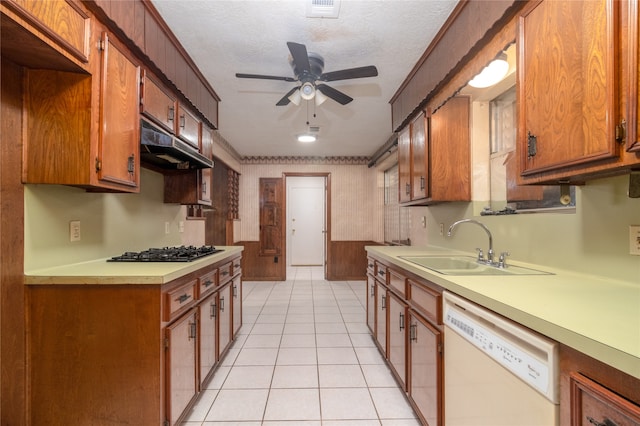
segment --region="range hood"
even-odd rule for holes
[[[141,162],[146,163],[163,169],[182,170],[213,168],[213,161],[199,153],[195,148],[175,137],[165,132],[146,120],[141,119]]]

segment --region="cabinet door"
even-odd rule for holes
[[[232,313],[233,333],[231,337],[234,340],[242,325],[242,279],[240,275],[237,275],[232,282],[232,296],[233,300],[232,309]]]
[[[200,325],[199,330],[199,350],[200,378],[200,389],[216,363],[216,342],[217,332],[216,328],[217,304],[217,295],[215,292],[205,299],[198,305],[199,321]]]
[[[200,177],[199,186],[199,200],[201,204],[211,205],[212,201],[212,169],[208,168],[199,170]],[[213,160],[213,130],[202,124],[201,146],[199,151],[206,157]]]
[[[100,181],[121,186],[137,188],[139,184],[139,166],[140,162],[139,149],[140,139],[139,118],[139,66],[130,59],[127,53],[104,32],[102,36],[102,71],[100,90],[100,120],[98,150],[96,165],[97,174]]]
[[[170,425],[176,425],[183,412],[196,396],[197,392],[196,340],[197,332],[197,326],[195,309],[190,311],[165,329],[168,342],[165,373],[167,390],[166,394],[167,402],[166,415]]]
[[[410,126],[408,126],[398,134],[398,156],[399,202],[401,203],[411,201],[411,130]]]
[[[442,348],[442,333],[414,312],[410,310],[409,351],[409,395],[418,409],[418,413],[424,423],[433,426],[442,425],[442,385],[443,381]]]
[[[427,120],[425,114],[420,114],[411,125],[411,140],[412,162],[412,200],[425,198],[429,195],[428,191],[429,185],[429,154],[426,142],[426,126]]]
[[[617,123],[616,100],[616,47],[615,43],[617,12],[620,2],[612,0],[576,1],[560,1],[546,0],[526,9],[519,18],[518,51],[518,137],[517,148],[521,174],[524,178],[549,171],[562,172],[562,176],[571,177],[571,171],[563,171],[566,167],[586,164],[616,156],[615,127]]]
[[[640,68],[637,63],[640,59],[640,32],[639,28],[640,16],[640,9],[638,6],[638,0],[632,0],[628,2],[628,51],[627,55],[628,65],[629,81],[627,93],[627,127],[628,131],[627,140],[627,151],[640,151],[640,121],[638,118],[638,112],[640,109],[640,98],[637,93],[640,87]]]
[[[388,356],[389,362],[396,375],[400,381],[402,389],[406,392],[406,370],[407,366],[406,359],[407,332],[406,323],[407,305],[390,291],[388,294],[389,335],[389,347]]]
[[[388,299],[386,287],[382,286],[380,283],[376,282],[376,291],[375,289],[376,297],[376,331],[375,336],[378,345],[386,359],[387,355],[387,297]]]
[[[233,300],[231,282],[229,282],[219,290],[218,297],[218,357],[222,356],[228,347],[231,341],[231,334],[232,320],[231,316]]]
[[[175,132],[176,135],[193,146],[198,149],[200,148],[200,120],[189,110],[183,105],[179,103],[178,106],[178,111]]]
[[[367,289],[366,287],[367,294],[367,325],[370,331],[375,335],[376,331],[375,325],[376,305],[376,299],[375,288],[376,290],[375,278],[371,275],[367,274]]]
[[[143,79],[141,99],[141,113],[169,132],[173,133],[175,131],[176,99],[169,91],[165,90],[153,81],[145,71],[143,71]]]
[[[429,145],[430,165],[429,198],[433,201],[469,201],[471,196],[470,178],[471,174],[470,155],[471,146],[470,141],[470,99],[466,96],[459,96],[450,99],[441,107],[432,114],[430,120],[430,138]]]

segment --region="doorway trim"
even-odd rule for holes
[[[287,185],[286,181],[287,177],[325,177],[325,207],[324,216],[325,220],[324,247],[324,263],[323,268],[325,280],[328,275],[328,264],[331,258],[331,247],[330,243],[331,227],[331,174],[327,172],[305,173],[307,172],[283,172],[284,182],[284,208],[287,212]],[[288,250],[286,236],[283,236],[283,243],[285,247],[285,251]],[[285,232],[288,232],[288,226],[285,226]]]

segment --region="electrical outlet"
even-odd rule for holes
[[[179,221],[179,232],[182,233],[184,232],[184,221]]]
[[[170,232],[170,222],[165,222],[165,234],[169,234]]]
[[[73,220],[75,221],[70,221],[69,226],[69,236],[70,242],[76,242],[81,240],[81,234],[80,221],[78,220]]]
[[[629,237],[630,249],[629,253],[632,255],[640,255],[640,225],[629,225]]]
[[[439,226],[439,234],[440,236],[444,236],[444,223],[440,223]]]
[[[426,228],[426,216],[422,216],[421,219],[421,223],[423,228]]]

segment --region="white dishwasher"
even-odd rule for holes
[[[444,384],[445,426],[554,426],[559,424],[559,389],[558,348],[557,343],[462,298],[445,291],[443,296],[444,310]]]

